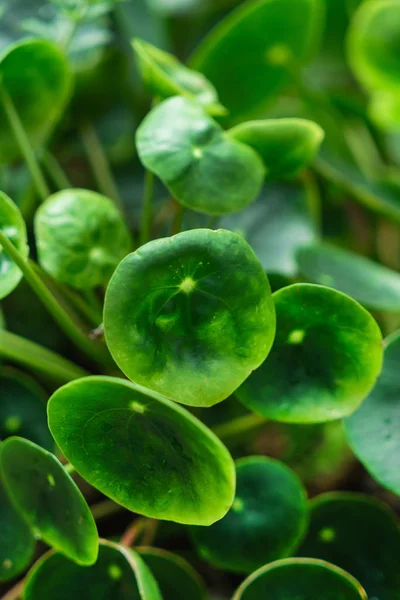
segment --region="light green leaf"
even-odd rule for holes
[[[27,243],[27,237],[26,226],[22,216],[18,208],[10,198],[0,191],[0,230],[16,247],[23,256],[27,258],[29,253],[29,249]],[[0,244],[0,300],[13,291],[22,278],[22,274],[20,270],[8,256]]]

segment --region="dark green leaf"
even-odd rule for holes
[[[29,249],[27,243],[26,225],[19,210],[12,200],[0,191],[0,230],[16,247],[25,258],[29,255]],[[0,300],[13,291],[20,281],[22,277],[22,273],[12,260],[7,256],[0,243]]]

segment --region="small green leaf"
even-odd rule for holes
[[[70,97],[71,85],[71,74],[65,56],[54,44],[44,40],[31,39],[22,41],[7,47],[0,57],[0,83],[11,98],[32,145],[36,147],[41,145],[50,134],[63,112]],[[0,104],[0,163],[9,162],[20,156],[20,151]]]
[[[318,560],[298,558],[293,558],[274,562],[261,568],[246,579],[241,585],[233,596],[232,600],[260,600],[264,598],[270,600],[368,600],[365,592],[356,579],[346,572],[332,564]]]
[[[324,133],[320,126],[309,120],[294,118],[286,119],[272,119],[260,121],[252,121],[240,124],[227,132],[234,139],[251,147],[260,155],[264,163],[267,179],[270,180],[293,176],[312,162],[316,155],[324,138]]]
[[[270,355],[260,368],[254,372],[236,392],[240,400],[253,411],[274,420],[292,423],[317,423],[338,419],[353,413],[371,390],[381,369],[383,354],[380,330],[373,317],[354,300],[344,294],[322,286],[307,284],[297,284],[281,289],[273,294],[277,316],[277,333]]]
[[[308,519],[308,507],[306,493],[300,481],[290,469],[278,461],[262,457],[246,457],[236,462],[237,488],[235,499],[230,510],[224,518],[208,528],[195,527],[191,530],[195,546],[200,556],[218,568],[239,572],[248,573],[271,561],[290,555],[297,546],[305,531]]]
[[[50,552],[41,557],[29,572],[24,593],[24,600],[42,600],[46,599],[69,600],[134,600],[163,600],[156,581],[151,572],[137,552],[106,540],[100,540],[98,561],[90,567],[80,566],[70,561],[60,553]]]
[[[400,277],[398,273],[356,254],[336,247],[326,243],[320,243],[298,249],[296,257],[300,272],[312,281],[336,289],[353,297],[368,308],[390,312],[400,312]]]
[[[163,549],[148,547],[140,547],[136,549],[153,574],[159,586],[163,600],[208,600],[208,595],[204,583],[198,574],[186,560],[179,556]]]
[[[51,196],[40,206],[35,216],[35,229],[40,265],[55,278],[60,281],[81,289],[91,289],[107,282],[118,263],[131,250],[131,242],[129,232],[118,210],[109,198],[92,191],[80,189],[72,189],[59,192]]]
[[[264,175],[264,168],[260,157],[250,147],[231,139],[216,122],[209,117],[201,106],[183,97],[176,96],[164,101],[153,109],[146,117],[137,130],[136,139],[139,156],[145,167],[156,174],[165,184],[177,200],[186,207],[199,212],[215,215],[234,212],[243,208],[255,200],[260,191]]]
[[[133,46],[139,71],[144,84],[150,93],[156,97],[166,98],[179,95],[184,96],[205,106],[210,115],[223,115],[226,111],[218,102],[217,92],[212,84],[200,73],[188,68],[172,55],[136,37],[133,42]]]
[[[196,406],[210,406],[227,398],[266,357],[271,347],[275,330],[275,315],[267,277],[250,247],[240,236],[224,230],[197,229],[148,243],[124,259],[117,268],[108,287],[105,300],[104,323],[107,344],[117,364],[130,379],[181,403]]]
[[[81,475],[92,485],[121,505],[135,512],[158,519],[165,519],[188,524],[209,525],[225,515],[233,500],[235,484],[234,464],[226,448],[210,430],[183,408],[153,392],[124,380],[105,377],[88,377],[59,388],[49,401],[48,409],[50,429],[62,451]]]
[[[387,339],[384,355],[384,360],[382,372],[375,387],[360,408],[349,418],[345,422],[345,428],[348,440],[355,454],[371,474],[378,482],[400,496],[400,373],[399,369],[400,359],[400,332],[396,332]]]
[[[0,581],[6,581],[15,577],[25,569],[32,560],[35,547],[35,540],[28,526],[14,507],[7,494],[1,477],[0,480],[0,529],[1,533],[0,556]]]
[[[13,503],[34,532],[35,536],[57,549],[76,562],[83,565],[93,564],[96,560],[98,549],[98,538],[96,526],[91,513],[81,492],[54,455],[31,442],[22,438],[11,437],[1,443],[0,466],[6,488]]]
[[[400,90],[400,60],[398,43],[400,32],[400,14],[398,0],[373,0],[368,2],[363,2],[353,17],[348,36],[348,58],[355,75],[366,88],[373,91],[380,90],[390,91],[398,94]]]
[[[46,394],[33,379],[18,371],[8,368],[1,368],[0,373],[0,387],[1,391],[0,398],[0,441],[14,435],[19,435],[28,439],[48,450],[54,450],[54,441],[47,426],[46,405]]]
[[[28,258],[29,250],[27,243],[27,237],[26,226],[22,216],[18,208],[10,198],[0,191],[0,230],[16,247],[25,258]],[[0,244],[0,299],[2,299],[14,290],[22,278],[22,274],[20,270],[8,256]]]
[[[400,572],[398,568],[398,558],[400,551],[400,530],[395,514],[385,505],[375,499],[358,494],[346,493],[326,493],[311,501],[311,519],[308,533],[298,552],[299,556],[309,556],[329,561],[346,570],[359,580],[371,600],[396,600],[400,589]]]
[[[199,47],[192,58],[190,66],[202,72],[217,88],[221,101],[228,109],[235,120],[252,113],[261,111],[265,106],[274,101],[284,86],[291,82],[293,76],[291,70],[296,71],[308,60],[316,45],[321,31],[323,7],[320,0],[252,0],[243,4],[234,11],[209,34]]]

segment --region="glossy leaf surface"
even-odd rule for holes
[[[264,176],[264,168],[260,157],[249,147],[228,137],[219,125],[209,117],[201,106],[183,97],[176,97],[164,101],[149,113],[137,130],[136,140],[139,156],[145,167],[156,174],[165,184],[177,200],[186,207],[203,213],[215,215],[234,212],[243,208],[255,200],[260,190]]]
[[[311,518],[308,534],[298,552],[298,556],[309,556],[330,561],[349,572],[361,582],[371,600],[395,600],[399,594],[400,584],[400,573],[398,569],[397,557],[400,550],[400,530],[395,516],[389,508],[376,500],[360,495],[348,493],[328,493],[318,497],[311,502]]]
[[[348,440],[355,454],[371,474],[378,482],[400,496],[400,374],[399,370],[400,358],[400,333],[398,332],[388,338],[384,353],[384,360],[382,372],[375,387],[358,410],[349,418],[345,422],[345,428]]]
[[[242,123],[227,132],[234,139],[248,145],[256,151],[263,160],[266,171],[266,177],[270,180],[293,176],[313,161],[318,151],[324,137],[324,133],[320,126],[312,121],[292,118],[293,119],[272,119],[260,121],[253,121]]]
[[[210,406],[228,397],[265,358],[270,350],[275,330],[275,314],[267,277],[251,248],[240,236],[224,230],[196,229],[167,238],[150,242],[125,258],[118,266],[107,289],[104,314],[104,324],[107,344],[117,364],[130,379],[181,403],[196,406]]]
[[[106,282],[119,262],[129,251],[131,247],[130,235],[120,213],[111,200],[100,194],[87,190],[71,189],[59,192],[49,197],[40,207],[35,216],[35,230],[40,263],[45,270],[58,280],[81,289],[90,289]]]
[[[2,368],[0,372],[0,441],[12,435],[19,435],[30,440],[48,450],[54,450],[54,441],[47,426],[46,405],[46,394],[33,379],[18,371],[12,369]]]
[[[332,287],[351,296],[367,307],[377,310],[400,312],[400,275],[395,272],[364,257],[326,243],[321,243],[300,248],[297,252],[297,261],[300,272],[313,282]]]
[[[24,257],[28,256],[29,250],[27,243],[27,236],[25,223],[18,208],[10,198],[0,191],[0,230],[16,247]],[[22,274],[20,270],[8,256],[0,244],[0,300],[11,293],[21,280]]]
[[[263,598],[271,600],[367,600],[367,596],[359,583],[347,573],[332,564],[321,561],[306,559],[286,559],[263,567],[248,577],[237,590],[231,600],[259,600]]]
[[[23,600],[42,600],[46,598],[53,598],[59,600],[113,600],[163,600],[154,577],[138,553],[111,542],[102,540],[99,547],[99,555],[96,563],[89,567],[80,566],[70,561],[60,553],[51,552],[45,555],[34,565],[28,576]]]
[[[238,398],[250,409],[273,420],[296,423],[314,423],[334,420],[352,414],[371,390],[381,369],[383,354],[380,329],[372,316],[355,301],[346,295],[326,287],[309,284],[295,284],[275,292],[273,296],[277,314],[277,332],[271,353],[261,367],[253,373],[237,391]]]
[[[70,96],[71,76],[66,58],[62,52],[52,43],[44,40],[32,39],[22,41],[7,47],[0,56],[0,77],[5,90],[12,101],[33,146],[38,146],[43,143],[53,129],[65,108]],[[0,104],[0,163],[9,162],[20,155],[20,151],[13,134],[9,127],[6,117]]]
[[[263,109],[265,105],[274,100],[281,89],[291,81],[290,69],[296,69],[307,60],[313,50],[320,33],[322,13],[322,4],[317,0],[255,0],[245,3],[234,11],[209,34],[198,48],[191,60],[191,66],[200,71],[216,86],[222,103],[227,107],[234,119]]]
[[[29,525],[36,536],[60,551],[79,564],[87,565],[95,562],[98,549],[98,537],[95,522],[83,496],[74,482],[54,455],[25,439],[12,436],[1,444],[0,465],[6,488],[14,505]]]
[[[183,523],[208,525],[221,518],[227,511],[233,500],[235,484],[234,464],[224,445],[199,421],[181,407],[150,391],[124,380],[104,377],[88,377],[69,384],[57,390],[50,400],[48,412],[50,429],[63,453],[86,480],[100,491],[128,509],[150,517]]]
[[[218,568],[240,572],[249,573],[265,564],[291,554],[299,542],[307,526],[308,508],[306,493],[300,481],[290,469],[278,461],[262,457],[246,457],[236,462],[237,480],[237,489],[235,499],[229,512],[224,518],[208,528],[192,528],[192,534],[195,546],[201,557]]]

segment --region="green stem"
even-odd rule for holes
[[[0,244],[10,258],[20,269],[29,285],[70,340],[83,352],[95,361],[103,366],[109,367],[112,363],[107,351],[104,347],[96,346],[94,342],[90,341],[88,338],[74,322],[70,317],[66,310],[59,304],[54,296],[29,264],[4,234],[0,230]]]
[[[17,600],[21,598],[22,598],[23,593],[25,586],[25,579],[24,579],[20,581],[14,586],[3,596],[2,596],[1,600]]]
[[[124,509],[121,505],[117,504],[111,500],[106,500],[102,501],[90,506],[91,511],[93,516],[96,521],[113,515],[118,513],[124,510]]]
[[[29,140],[28,136],[21,121],[10,96],[7,92],[4,85],[0,85],[0,96],[8,122],[12,130],[32,177],[37,193],[43,202],[50,194],[49,189]]]
[[[221,440],[241,435],[264,425],[269,421],[266,418],[252,413],[238,418],[232,421],[213,428],[213,431]]]
[[[70,475],[74,474],[76,471],[75,467],[70,463],[67,463],[63,465],[65,471]]]
[[[142,206],[141,224],[140,231],[140,245],[147,243],[150,239],[151,232],[152,212],[152,206],[154,183],[154,175],[151,171],[147,170],[145,174],[144,189],[143,201]]]
[[[3,359],[9,360],[49,376],[60,385],[68,382],[88,375],[88,373],[73,363],[54,352],[20,336],[4,330],[0,330],[0,355]]]
[[[69,189],[73,187],[69,179],[56,157],[52,155],[49,151],[45,150],[42,155],[41,161],[47,173],[52,180],[57,189],[60,190]]]

